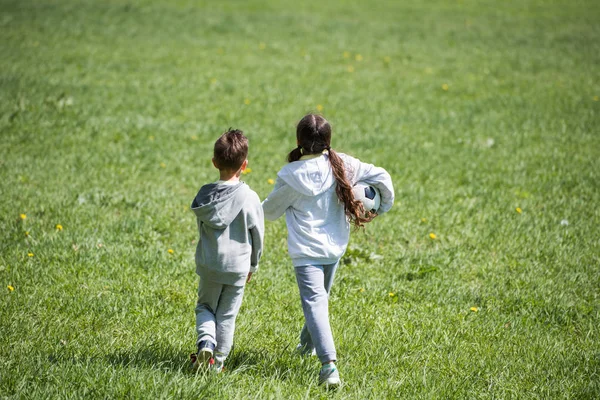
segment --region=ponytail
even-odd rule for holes
[[[329,149],[329,159],[336,182],[337,182],[336,191],[338,198],[343,205],[346,214],[350,221],[354,224],[355,228],[359,228],[364,226],[364,224],[373,220],[375,216],[373,212],[366,212],[362,203],[354,198],[351,185],[347,177],[344,163],[337,153],[331,149]]]
[[[287,159],[288,162],[292,162],[297,161],[301,158],[302,154],[302,149],[299,145],[298,147],[294,149],[288,154]]]

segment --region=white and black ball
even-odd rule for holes
[[[352,188],[354,198],[362,203],[366,212],[377,212],[380,206],[381,202],[381,196],[379,191],[376,187],[360,182],[359,182]]]

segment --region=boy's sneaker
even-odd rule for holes
[[[215,346],[212,342],[206,341],[202,341],[198,343],[198,352],[195,354],[191,354],[190,357],[192,363],[192,367],[195,371],[201,368],[207,368],[214,364],[213,354]]]
[[[209,369],[211,373],[217,374],[221,373],[224,369],[224,366],[222,361],[218,361],[217,359],[213,358],[211,364],[210,362]]]
[[[295,351],[296,351],[296,353],[302,356],[316,356],[316,349],[314,348],[310,348],[301,344],[298,344]]]
[[[323,365],[320,371],[319,376],[319,385],[324,385],[328,388],[334,389],[340,386],[341,384],[339,373],[334,363],[329,363]]]

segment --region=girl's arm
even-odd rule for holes
[[[258,268],[259,262],[263,251],[264,237],[264,219],[263,212],[259,197],[255,194],[255,202],[252,207],[251,218],[252,226],[250,229],[250,233],[252,241],[251,264],[250,273],[256,272]],[[251,279],[249,275],[248,280]]]
[[[284,182],[281,178],[277,177],[276,183],[274,189],[262,203],[265,218],[272,221],[275,220],[285,213],[285,210],[293,204],[297,192],[291,188],[288,184]]]
[[[380,191],[381,197],[381,204],[377,214],[385,213],[390,210],[393,206],[395,195],[391,177],[387,171],[381,167],[377,167],[372,164],[364,163],[353,157],[343,154],[343,158],[347,168],[348,176],[353,186],[358,182],[362,182],[374,186]]]

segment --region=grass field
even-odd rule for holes
[[[132,1],[0,0],[0,398],[440,398],[554,398],[591,399],[600,397],[600,7],[595,0],[450,1],[302,2],[257,1]],[[196,224],[188,206],[200,186],[218,177],[210,161],[213,141],[230,126],[244,130],[250,140],[250,173],[243,178],[264,199],[288,151],[295,146],[294,125],[307,112],[321,112],[334,126],[332,147],[388,169],[394,180],[397,200],[393,210],[354,234],[331,296],[332,324],[344,387],[331,394],[317,386],[318,360],[293,355],[303,320],[293,270],[286,251],[285,221],[267,222],[266,247],[260,270],[247,288],[236,331],[236,348],[223,375],[199,377],[188,371],[188,355],[194,348],[195,265]]]

